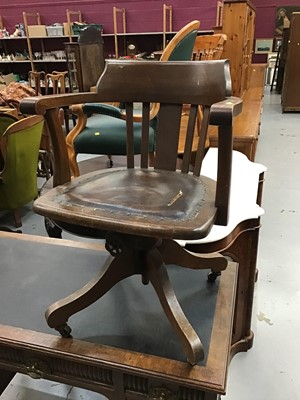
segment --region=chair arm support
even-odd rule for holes
[[[210,119],[210,124],[215,125],[232,126],[233,122],[233,118],[241,113],[242,109],[243,100],[239,98],[235,97],[228,97],[223,101],[216,103],[211,106]]]
[[[213,104],[211,108],[210,121],[210,125],[218,125],[218,139],[219,145],[218,160],[217,183],[215,203],[218,210],[216,224],[221,225],[227,225],[229,217],[229,209],[230,195],[231,179],[232,157],[233,135],[233,120],[235,116],[241,113],[242,109],[242,99],[234,97],[228,97],[223,101]]]

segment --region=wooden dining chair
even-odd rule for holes
[[[46,94],[62,94],[68,92],[67,80],[68,82],[68,71],[53,71],[50,73],[46,74],[45,83],[46,81]],[[65,107],[60,110],[61,123],[65,125],[66,133],[68,134],[70,130],[69,120],[71,115],[74,127],[76,123],[76,119],[73,113],[69,109],[69,107]]]
[[[216,60],[221,59],[224,47],[228,37],[224,34],[214,34],[212,35],[200,35],[196,38],[193,51],[194,55],[194,59],[199,61],[202,60]]]
[[[30,87],[32,87],[35,91],[36,96],[40,95],[42,92],[42,87],[45,87],[45,77],[46,75],[44,71],[29,71],[28,76],[28,80]]]
[[[99,299],[120,281],[133,275],[140,274],[143,284],[151,282],[163,308],[181,343],[189,362],[193,365],[204,357],[202,342],[183,313],[169,280],[166,266],[172,264],[194,269],[210,269],[215,272],[226,269],[228,260],[219,254],[196,255],[187,251],[178,244],[177,240],[189,240],[207,237],[214,224],[226,225],[228,220],[232,148],[232,127],[234,116],[241,112],[242,100],[230,96],[230,76],[228,61],[192,62],[150,62],[109,60],[97,86],[97,92],[72,94],[27,99],[21,102],[22,112],[44,114],[51,133],[55,163],[53,181],[54,188],[37,199],[34,204],[34,211],[55,221],[61,228],[83,236],[105,238],[108,258],[97,276],[81,289],[69,296],[51,305],[46,312],[47,324],[65,336],[70,336],[71,329],[67,323],[70,316],[84,309]],[[71,179],[67,150],[63,131],[58,119],[57,108],[75,103],[117,101],[125,103],[126,115],[127,167],[101,170]],[[199,144],[194,167],[191,171],[191,148],[198,104],[203,104],[204,118],[201,131],[204,144],[208,124],[219,126],[219,149],[217,181],[200,175],[204,149]],[[160,104],[156,143],[156,156],[154,166],[149,167],[148,150],[150,105],[153,101]],[[140,160],[137,164],[134,155],[133,130],[133,102],[142,102],[142,148]],[[177,150],[183,104],[192,104],[191,108],[181,169],[177,169]]]

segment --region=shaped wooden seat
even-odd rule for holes
[[[215,224],[227,225],[230,188],[232,145],[232,120],[241,110],[242,100],[230,96],[230,77],[228,61],[202,62],[157,62],[145,63],[137,61],[108,61],[104,73],[98,83],[96,93],[62,95],[23,100],[21,107],[23,112],[45,114],[52,138],[55,164],[53,182],[55,187],[36,201],[34,205],[35,211],[54,220],[62,228],[81,235],[105,237],[107,250],[110,254],[101,272],[80,290],[50,306],[46,313],[47,323],[67,337],[70,333],[70,327],[66,324],[70,316],[92,304],[121,280],[139,273],[144,284],[151,282],[164,310],[180,340],[190,363],[195,365],[203,356],[203,348],[200,340],[186,318],[177,300],[168,277],[166,265],[175,264],[194,269],[212,269],[215,273],[227,267],[227,259],[217,253],[202,255],[196,255],[185,250],[175,240],[188,240],[204,238]],[[76,103],[113,101],[125,102],[127,119],[127,168],[102,170],[71,179],[66,147],[56,108]],[[219,126],[219,148],[217,181],[201,176],[201,167],[205,146],[199,145],[193,170],[190,172],[191,147],[196,120],[197,107],[203,105],[204,115],[201,131],[203,138],[199,143],[204,144],[208,123]],[[149,120],[150,105],[153,101],[160,104],[156,143],[156,154],[154,167],[149,167],[148,159]],[[135,165],[133,135],[133,102],[143,102],[142,123],[142,149],[139,167]],[[177,170],[177,150],[183,104],[192,104],[186,137],[186,145],[181,170]]]

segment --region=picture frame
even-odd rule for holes
[[[272,38],[262,38],[260,39],[256,39],[255,44],[255,54],[267,54],[273,51],[273,45],[274,39]]]
[[[282,37],[276,37],[278,38],[274,38],[273,48],[273,52],[278,52],[279,49],[282,44]]]

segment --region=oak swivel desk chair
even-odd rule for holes
[[[43,116],[32,116],[12,123],[7,128],[1,137],[1,150],[3,166],[0,169],[0,210],[11,210],[13,213],[16,227],[22,226],[19,210],[22,206],[28,203],[36,198],[38,194],[37,183],[37,170],[39,150],[44,122]]]
[[[79,176],[79,168],[76,160],[77,154],[83,153],[94,154],[104,154],[108,156],[110,161],[110,166],[112,166],[111,155],[126,155],[126,113],[124,109],[105,104],[84,104],[71,107],[73,112],[78,116],[77,126],[66,137],[71,168],[74,176]],[[172,39],[166,47],[159,61],[178,61],[191,60],[194,44],[200,24],[197,20],[191,22],[182,28]],[[150,118],[151,133],[149,139],[148,147],[150,159],[154,157],[157,116],[159,109],[159,104],[153,104],[151,109]],[[137,111],[134,115],[134,150],[135,154],[140,154],[141,150],[141,117]],[[93,114],[89,119],[87,116]]]
[[[214,224],[227,224],[230,186],[232,145],[232,127],[234,116],[241,112],[242,100],[230,96],[231,87],[228,61],[193,62],[172,62],[108,61],[103,74],[97,83],[97,93],[85,93],[26,99],[21,104],[22,112],[44,114],[51,133],[55,163],[53,182],[55,187],[37,199],[34,204],[34,211],[55,221],[61,228],[80,235],[105,238],[108,257],[99,274],[80,290],[50,306],[46,313],[48,325],[68,337],[71,330],[67,323],[70,316],[87,307],[100,298],[120,281],[133,275],[140,274],[144,284],[151,282],[166,314],[181,343],[190,364],[195,364],[204,356],[201,341],[183,313],[169,280],[166,265],[174,264],[193,269],[211,269],[216,272],[226,269],[228,260],[219,254],[197,255],[188,252],[177,243],[177,239],[190,240],[207,236]],[[64,136],[58,117],[57,108],[71,104],[84,102],[90,99],[94,102],[119,101],[125,104],[126,116],[127,167],[100,170],[71,179],[67,151]],[[200,175],[204,148],[198,147],[194,169],[190,172],[191,146],[198,104],[203,105],[205,115],[209,115],[206,124],[202,123],[202,135],[206,135],[208,123],[219,126],[218,181]],[[155,167],[149,167],[148,152],[150,103],[161,103],[157,129]],[[192,104],[186,138],[186,145],[181,170],[176,170],[178,138],[183,104]],[[142,102],[142,136],[140,165],[135,165],[133,133],[133,102]]]

